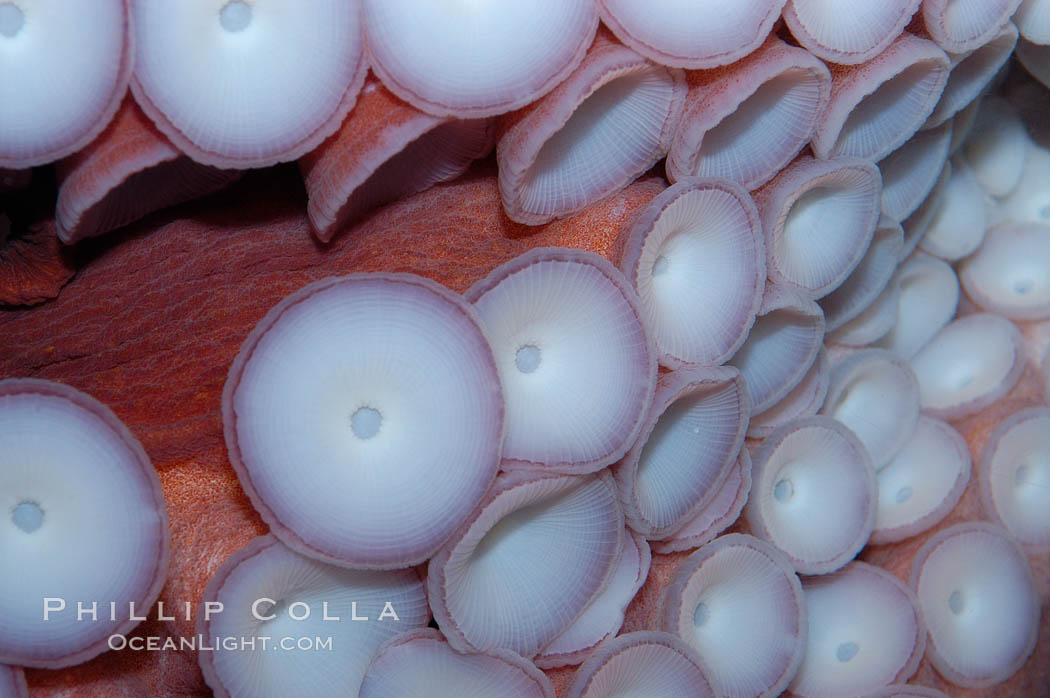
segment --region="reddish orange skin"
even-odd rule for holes
[[[10,306],[33,306],[55,297],[76,271],[74,256],[60,243],[54,212],[54,191],[47,177],[38,173],[34,178],[32,169],[10,170],[0,168],[0,309]]]
[[[54,218],[31,224],[29,230],[23,235],[0,241],[0,306],[29,306],[38,304],[55,297],[76,271],[71,255],[64,249],[58,238]]]

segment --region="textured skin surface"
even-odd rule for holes
[[[33,177],[30,170],[0,170],[0,307],[36,305],[56,296],[62,287],[75,274],[74,258],[59,242],[54,214],[54,188],[45,175]]]
[[[0,238],[0,306],[32,306],[57,296],[61,288],[75,272],[75,268],[58,239],[54,219],[33,222],[5,240]]]

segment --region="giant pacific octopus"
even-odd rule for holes
[[[222,439],[221,396],[227,370],[246,334],[278,300],[311,281],[355,271],[408,271],[427,276],[460,293],[496,266],[532,247],[554,245],[585,248],[616,259],[621,235],[637,212],[666,185],[652,173],[613,197],[573,217],[532,229],[514,223],[503,215],[492,161],[481,161],[462,178],[381,209],[326,246],[314,241],[305,214],[305,197],[294,170],[284,167],[253,173],[224,193],[152,216],[113,237],[82,243],[75,250],[80,269],[56,299],[32,309],[9,308],[0,313],[0,329],[6,350],[0,358],[0,376],[38,377],[66,383],[107,403],[142,442],[159,473],[170,511],[173,546],[171,569],[160,599],[169,610],[200,599],[207,581],[227,556],[267,529],[239,486]],[[59,671],[27,670],[32,695],[208,695],[192,652],[108,652],[88,663]],[[1037,695],[1050,684],[1050,615],[1043,613],[1038,647],[1021,671],[989,693],[950,686],[924,660],[913,681],[960,695]],[[975,480],[971,482],[957,508],[934,530],[900,543],[866,548],[860,558],[883,566],[905,581],[913,553],[938,529],[979,517]],[[1017,389],[990,409],[958,424],[975,455],[1003,415],[1042,402],[1038,368],[1030,363]],[[649,579],[628,610],[623,632],[651,628],[660,592],[686,553],[654,554]],[[175,621],[157,621],[155,609],[135,633],[146,636],[193,636],[194,624],[177,611]],[[1030,556],[1041,596],[1050,594],[1050,554]],[[561,693],[571,680],[572,667],[548,672]],[[741,520],[730,531],[748,531]]]

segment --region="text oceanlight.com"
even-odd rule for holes
[[[214,637],[206,638],[201,635],[180,638],[151,636],[146,637],[115,634],[109,637],[108,645],[111,650],[156,651],[178,650],[183,651],[267,651],[275,650],[286,651],[332,651],[333,641],[331,636],[298,637],[286,636],[277,638],[270,636],[232,637]]]

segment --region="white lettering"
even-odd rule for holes
[[[300,621],[309,618],[311,610],[307,603],[299,601],[291,604],[288,608],[288,614],[293,620]],[[302,616],[297,616],[295,612],[296,607],[301,607],[305,609],[305,611]]]
[[[222,602],[214,601],[205,601],[205,621],[210,620],[211,614],[214,613],[222,613],[224,606]]]
[[[270,609],[272,610],[276,603],[274,600],[265,597],[260,599],[256,599],[251,606],[251,613],[256,620],[263,621],[271,620],[277,616],[272,613],[266,616],[260,615],[259,610],[258,611],[260,605],[265,602],[270,604]]]
[[[97,602],[92,602],[90,605],[90,609],[86,609],[82,601],[77,601],[77,621],[82,621],[85,615],[90,614],[92,622],[97,620]]]
[[[44,613],[43,620],[48,621],[51,612],[57,612],[66,609],[66,603],[64,599],[52,597],[44,597]],[[54,605],[54,602],[58,602],[58,605]]]
[[[381,621],[387,618],[391,618],[394,620],[400,620],[396,612],[395,612],[391,602],[387,601],[384,605],[383,609],[379,617],[380,622]]]
[[[322,620],[327,621],[339,621],[341,618],[338,616],[329,616],[328,602],[326,601],[322,603],[323,616]]]
[[[158,601],[157,606],[157,620],[162,621],[174,621],[176,617],[172,616],[164,616],[164,605],[163,601]]]
[[[135,602],[132,600],[129,604],[129,620],[136,621],[144,621],[148,619],[144,616],[135,616]]]

